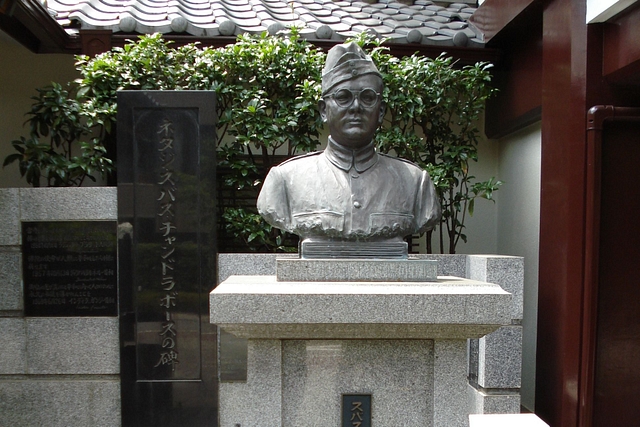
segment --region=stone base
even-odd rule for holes
[[[277,282],[361,282],[365,281],[378,282],[431,282],[437,280],[437,260],[348,260],[344,259],[338,260],[281,259],[276,259],[276,272]]]
[[[363,339],[478,338],[509,322],[510,295],[494,284],[444,276],[437,282],[416,283],[292,282],[277,282],[275,276],[231,276],[210,293],[210,321],[226,331],[243,338],[318,339]]]
[[[464,340],[249,340],[248,355],[248,377],[246,383],[220,383],[220,426],[300,427],[339,426],[342,394],[371,394],[372,412],[376,427],[466,427],[469,410],[465,387],[466,344]]]

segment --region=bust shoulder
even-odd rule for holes
[[[284,161],[278,165],[276,166],[278,167],[287,165],[297,161],[306,159],[320,155],[324,151],[317,151],[313,152],[307,153],[293,157]]]
[[[385,154],[379,153],[380,159],[382,164],[385,164],[387,168],[391,168],[398,171],[408,174],[416,178],[420,177],[427,172],[417,164],[405,159],[392,156]]]
[[[402,158],[397,157],[382,153],[378,153],[380,156],[386,159],[391,162],[396,161],[402,162],[409,165],[413,166],[421,170],[423,169],[415,163],[409,160]]]

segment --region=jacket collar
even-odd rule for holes
[[[355,150],[342,146],[329,137],[327,147],[324,152],[328,160],[337,167],[345,171],[349,171],[353,167],[359,173],[366,171],[378,162],[378,156],[375,150],[373,141],[364,147]]]

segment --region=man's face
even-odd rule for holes
[[[319,101],[319,111],[324,122],[328,124],[331,137],[341,145],[354,149],[367,145],[372,139],[384,116],[385,106],[379,95],[373,105],[368,107],[364,105],[358,95],[363,89],[369,88],[380,94],[383,88],[381,78],[373,74],[368,74],[341,83],[335,86],[327,95],[336,94],[341,89],[348,89],[354,93],[353,102],[347,106],[341,106],[335,96],[329,96]]]

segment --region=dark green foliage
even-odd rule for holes
[[[99,137],[92,137],[91,125],[84,106],[59,84],[54,83],[38,90],[38,97],[32,97],[35,101],[29,114],[30,135],[11,142],[17,152],[6,157],[3,166],[17,161],[21,175],[34,187],[40,186],[42,177],[49,186],[80,186],[87,177],[95,182],[94,173],[105,175],[113,168],[112,161],[105,157],[105,150]],[[80,155],[74,155],[77,150]]]
[[[448,247],[450,253],[455,253],[456,246],[460,239],[466,242],[464,227],[466,213],[473,214],[475,199],[479,197],[492,200],[492,195],[503,182],[492,179],[477,183],[475,177],[469,174],[469,163],[477,160],[477,146],[480,135],[478,124],[486,102],[494,90],[490,86],[491,75],[489,71],[491,64],[479,63],[472,66],[456,67],[452,58],[441,55],[434,59],[413,55],[399,59],[389,54],[388,49],[382,46],[382,42],[364,33],[354,40],[364,47],[369,47],[371,56],[378,65],[385,83],[383,98],[387,104],[387,116],[375,139],[381,152],[393,152],[398,156],[412,161],[428,171],[436,187],[440,200],[443,212],[441,225],[438,230],[441,251]],[[428,252],[432,252],[431,233],[426,235]]]
[[[285,236],[265,223],[257,214],[252,201],[244,206],[236,205],[239,192],[247,200],[255,200],[263,180],[277,154],[280,158],[315,150],[323,126],[316,106],[320,95],[321,72],[325,54],[299,36],[297,29],[291,28],[286,35],[239,36],[236,43],[222,48],[200,48],[196,43],[174,48],[157,33],[91,58],[79,55],[76,65],[81,74],[68,91],[56,84],[40,90],[30,115],[31,135],[13,142],[16,152],[5,159],[5,165],[18,160],[22,174],[32,186],[40,185],[40,176],[50,185],[80,185],[87,176],[109,173],[113,162],[105,157],[105,145],[115,137],[117,90],[215,90],[218,102],[218,168],[223,172],[218,206],[228,207],[219,212],[222,222],[218,230],[245,242],[250,250],[290,250],[284,245]],[[442,249],[446,238],[450,252],[454,252],[459,239],[467,240],[463,232],[465,215],[472,213],[476,197],[490,199],[501,183],[494,179],[478,183],[469,173],[469,161],[477,161],[478,121],[486,100],[491,94],[489,64],[480,63],[470,67],[456,68],[452,59],[441,56],[433,60],[415,55],[400,59],[390,55],[382,42],[364,34],[356,40],[362,45],[367,45],[385,80],[384,98],[388,108],[387,117],[376,138],[379,149],[409,159],[429,171],[437,188],[443,208],[443,221],[439,230]],[[431,234],[426,241],[431,252]]]

